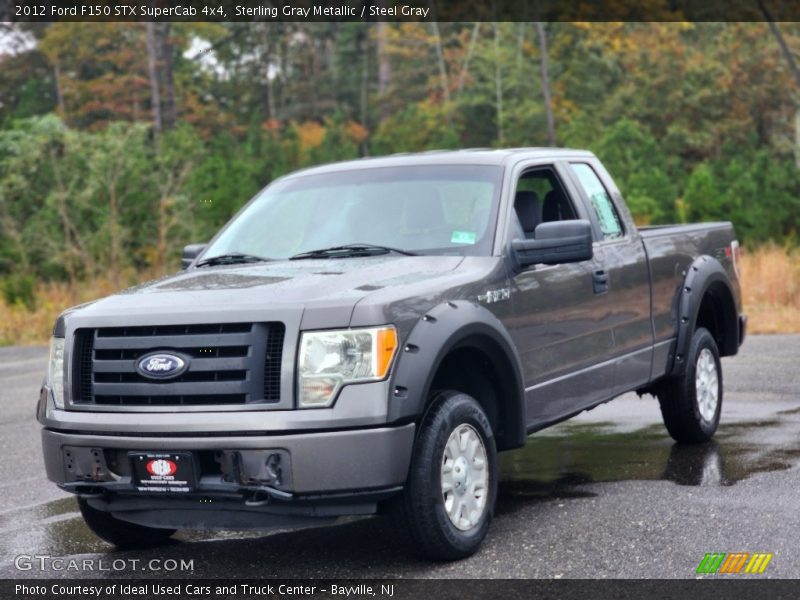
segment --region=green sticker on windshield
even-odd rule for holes
[[[454,231],[451,236],[451,243],[471,244],[475,244],[476,240],[476,233],[467,231]]]

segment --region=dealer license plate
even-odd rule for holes
[[[196,475],[193,457],[191,453],[137,452],[130,452],[129,457],[131,461],[134,484],[139,492],[170,493],[185,493],[194,490],[196,483]]]

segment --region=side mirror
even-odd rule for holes
[[[535,228],[534,239],[514,239],[511,243],[513,259],[520,270],[531,265],[543,263],[549,265],[584,261],[591,259],[593,255],[592,244],[592,230],[589,220],[567,220],[542,223]]]
[[[183,250],[182,258],[181,263],[181,268],[186,269],[194,260],[198,255],[204,251],[208,244],[191,244],[185,246]]]

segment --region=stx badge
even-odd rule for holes
[[[488,304],[498,302],[502,300],[506,300],[510,298],[510,288],[502,288],[495,290],[489,290],[484,293],[477,296],[477,300],[484,303]]]

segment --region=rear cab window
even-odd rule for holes
[[[585,192],[596,217],[604,240],[611,240],[618,239],[624,236],[624,229],[618,212],[608,192],[595,172],[590,165],[583,163],[571,163],[572,170],[575,174],[580,185]]]

